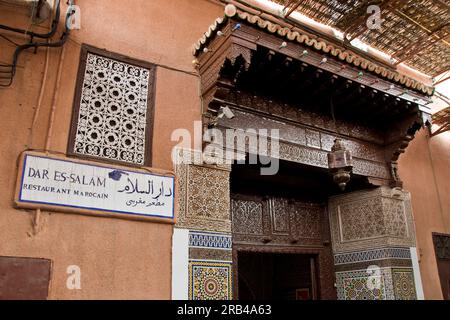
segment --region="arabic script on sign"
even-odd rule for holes
[[[71,161],[27,154],[24,159],[18,203],[32,203],[65,207],[115,212],[119,213],[161,217],[166,218],[173,218],[174,186],[174,177],[136,171],[121,170]]]

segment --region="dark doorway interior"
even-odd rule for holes
[[[239,299],[244,300],[309,300],[316,299],[316,273],[315,266],[316,257],[312,255],[253,252],[238,252],[239,270],[238,269],[239,289]]]
[[[278,174],[270,176],[260,175],[260,164],[233,164],[231,174],[231,209],[233,244],[234,296],[241,300],[256,299],[335,299],[336,295],[333,263],[327,205],[330,196],[342,193],[326,169],[318,168],[280,160]],[[374,187],[364,178],[354,174],[345,192]]]
[[[282,160],[279,160],[279,168],[276,175],[261,175],[261,164],[233,164],[231,174],[231,194],[239,194],[277,196],[317,202],[327,202],[329,197],[335,195],[339,195],[343,193],[333,181],[333,178],[327,169],[310,166]],[[352,177],[346,188],[345,193],[349,193],[354,191],[373,188],[374,186],[370,184],[366,177],[352,174]]]

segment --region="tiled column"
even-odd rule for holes
[[[413,267],[411,256],[411,248],[415,247],[415,234],[410,201],[410,194],[401,190],[381,187],[374,190],[358,192],[330,198],[329,204],[333,251],[335,262],[336,280],[338,299],[349,300],[356,299],[417,299]]]
[[[182,270],[187,270],[188,279],[180,278],[183,284],[173,283],[173,290],[183,291],[182,286],[186,286],[187,298],[194,300],[227,300],[232,299],[232,252],[230,206],[230,166],[222,165],[211,165],[179,164],[176,168],[176,174],[178,181],[178,200],[179,210],[175,230],[183,230],[188,234],[186,246],[188,253],[187,266]],[[172,261],[177,261],[175,256]]]

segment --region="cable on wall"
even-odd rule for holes
[[[50,48],[63,46],[67,40],[70,34],[70,17],[76,12],[69,10],[66,15],[65,29],[58,41],[54,42],[33,42],[33,38],[36,37],[47,39],[54,35],[57,30],[57,26],[59,22],[60,8],[60,0],[58,0],[55,18],[52,23],[52,30],[46,34],[40,34],[20,29],[8,27],[9,26],[0,25],[0,29],[6,30],[19,33],[23,33],[30,36],[30,43],[19,45],[14,52],[12,62],[12,64],[0,64],[0,80],[6,80],[6,83],[0,83],[0,88],[6,88],[11,86],[15,75],[19,57],[23,51],[33,48],[36,50],[40,47],[46,47]],[[73,6],[73,0],[69,1],[69,6]]]

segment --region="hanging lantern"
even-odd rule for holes
[[[331,174],[332,172],[334,182],[338,184],[341,190],[344,191],[347,184],[350,181],[353,164],[352,166],[352,157],[350,151],[346,150],[341,139],[336,139],[330,153],[328,155],[328,163]]]

